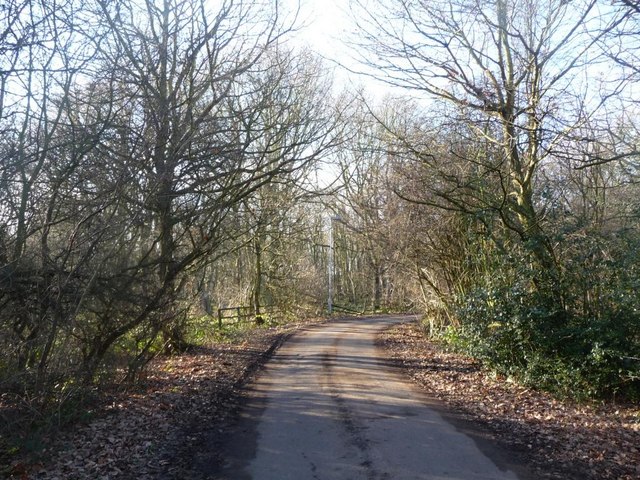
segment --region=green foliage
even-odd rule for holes
[[[596,272],[591,272],[589,292],[585,292],[584,279],[574,271],[568,271],[562,284],[554,284],[538,271],[522,265],[504,264],[501,269],[477,284],[475,289],[456,300],[456,313],[460,321],[460,328],[449,328],[444,337],[449,344],[474,356],[499,373],[516,379],[530,386],[551,391],[563,396],[578,398],[600,398],[620,395],[631,398],[640,398],[640,301],[628,268],[609,264],[602,266],[608,273],[597,280]],[[594,291],[599,291],[597,308],[584,305],[584,298]],[[557,302],[563,292],[573,292],[573,296],[565,295],[563,305]]]
[[[263,321],[259,323],[250,319],[228,321],[224,321],[220,328],[217,317],[206,315],[190,318],[188,322],[188,326],[186,334],[186,341],[193,345],[206,345],[216,343],[232,343],[242,337],[246,332],[256,328],[269,328],[275,326],[279,323],[275,316],[265,313],[260,315]]]
[[[204,315],[191,318],[189,322],[189,327],[186,338],[187,342],[197,345],[203,345],[214,342],[216,339],[215,335],[218,328],[217,319],[209,315]]]

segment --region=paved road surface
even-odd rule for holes
[[[321,479],[332,480],[395,480],[414,479],[507,480],[531,478],[521,472],[519,477],[503,465],[509,465],[509,457],[484,441],[472,439],[443,418],[427,397],[382,357],[383,352],[373,345],[377,332],[393,323],[409,320],[405,317],[381,317],[340,320],[310,328],[294,336],[281,347],[254,384],[249,402],[235,431],[225,447],[226,465],[213,476],[220,479],[291,480]]]

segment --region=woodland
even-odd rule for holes
[[[640,391],[640,5],[634,0],[350,0],[348,7],[354,27],[345,44],[356,66],[350,70],[391,87],[381,99],[333,80],[334,64],[290,40],[300,26],[296,7],[273,0],[5,0],[0,6],[0,417],[3,429],[18,412],[31,418],[33,427],[53,412],[62,419],[109,385],[135,382],[155,356],[183,351],[211,337],[218,327],[218,308],[247,306],[260,324],[326,313],[328,297],[337,310],[420,313],[425,333],[520,385],[577,400],[639,400]]]

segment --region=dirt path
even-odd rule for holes
[[[384,357],[383,351],[375,346],[377,334],[391,325],[408,320],[404,317],[382,317],[342,320],[310,328],[294,336],[280,349],[254,384],[240,420],[225,443],[222,457],[227,460],[222,467],[202,456],[199,467],[211,478],[258,479],[266,480],[303,479],[466,479],[519,479],[530,478],[521,466],[511,463],[513,458],[476,436],[469,436],[444,418],[424,394]]]

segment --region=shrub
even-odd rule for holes
[[[451,344],[480,360],[491,369],[534,387],[551,391],[559,395],[577,398],[599,398],[617,396],[640,399],[640,301],[637,294],[630,294],[628,271],[613,268],[607,264],[608,273],[601,281],[590,287],[599,291],[598,311],[583,308],[577,295],[565,295],[565,305],[557,304],[558,292],[577,292],[576,284],[584,279],[568,275],[562,285],[556,285],[535,277],[533,270],[521,267],[514,270],[508,266],[456,301],[456,313],[461,326],[445,334],[445,339]]]

